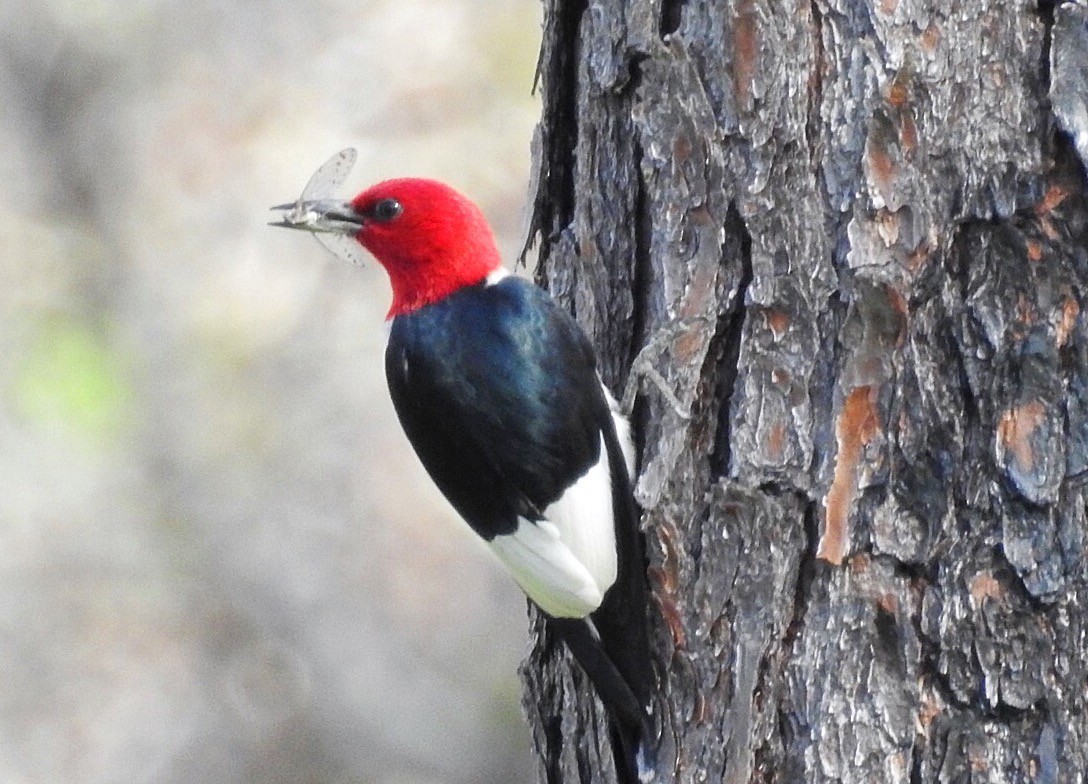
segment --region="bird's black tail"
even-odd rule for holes
[[[647,620],[647,591],[643,541],[639,529],[637,512],[623,454],[613,428],[606,428],[605,440],[612,478],[613,507],[618,563],[617,579],[606,593],[601,606],[586,619],[548,619],[595,686],[612,719],[612,742],[617,768],[623,784],[640,784],[652,779],[656,752],[649,711],[654,682],[650,654]]]
[[[598,637],[596,629],[589,619],[565,619],[549,618],[549,625],[564,641],[574,657],[593,684],[599,696],[609,712],[611,720],[611,743],[620,784],[639,784],[648,780],[654,764],[649,717],[644,704],[637,698],[633,689],[604,648],[603,637]]]

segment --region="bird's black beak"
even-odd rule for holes
[[[315,233],[354,235],[365,222],[363,216],[356,213],[351,203],[332,199],[300,200],[296,202],[272,207],[271,210],[282,211],[281,220],[268,223],[273,226],[303,230]]]

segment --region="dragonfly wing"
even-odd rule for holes
[[[329,251],[342,260],[355,265],[360,265],[364,264],[363,248],[354,237],[342,234],[326,233],[314,233],[314,237]]]
[[[357,159],[357,151],[353,148],[345,148],[330,158],[318,168],[307,183],[299,198],[300,202],[304,201],[328,198],[333,196],[335,191],[348,177]]]

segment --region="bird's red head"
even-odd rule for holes
[[[381,182],[360,193],[349,203],[359,224],[355,237],[388,272],[394,295],[389,317],[409,312],[442,299],[462,287],[479,283],[501,266],[501,259],[488,223],[476,205],[449,186],[433,180],[404,178]]]

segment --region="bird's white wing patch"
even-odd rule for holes
[[[516,531],[511,534],[497,536],[488,543],[529,598],[553,617],[584,617],[601,605],[603,595],[589,571],[578,560],[562,540],[556,527],[547,521],[534,522],[522,519]]]
[[[529,597],[546,612],[556,617],[584,617],[599,607],[604,594],[615,581],[618,569],[609,462],[602,435],[598,462],[564,492],[562,496],[544,511],[545,520],[537,522],[523,520],[512,534],[496,537],[489,543]]]
[[[560,538],[592,576],[602,595],[615,581],[617,574],[617,558],[610,468],[603,436],[600,440],[600,451],[597,463],[564,492],[562,496],[544,511],[544,517],[558,528]]]

